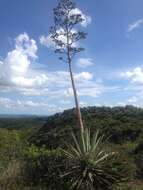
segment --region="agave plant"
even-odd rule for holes
[[[65,164],[65,170],[61,177],[64,181],[70,184],[70,188],[76,190],[109,190],[113,189],[113,186],[120,183],[123,179],[122,172],[120,171],[118,166],[119,166],[116,162],[116,153],[114,152],[109,152],[104,148],[103,147],[103,141],[104,137],[99,135],[99,134],[98,130],[95,135],[92,137],[89,129],[85,129],[85,131],[84,132],[80,132],[78,136],[74,134],[72,134],[73,139],[73,143],[69,145],[68,146],[68,150],[63,150],[63,152],[66,157],[67,162]]]

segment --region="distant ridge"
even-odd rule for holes
[[[32,114],[28,115],[30,114],[0,114],[0,118],[32,118],[30,119],[35,118],[46,118],[50,116],[51,115],[38,115],[34,114],[36,115]]]

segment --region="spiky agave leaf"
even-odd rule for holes
[[[99,190],[105,189],[107,190],[111,190],[114,184],[116,184],[122,181],[122,175],[123,174],[118,171],[113,169],[113,165],[115,160],[115,153],[113,152],[108,152],[104,150],[103,145],[102,147],[104,137],[103,136],[99,136],[99,131],[97,131],[95,135],[92,137],[89,129],[87,129],[83,132],[79,132],[81,133],[77,136],[73,133],[72,135],[73,139],[73,144],[68,145],[68,150],[63,150],[63,152],[67,159],[67,163],[65,172],[64,173],[61,177],[62,178],[66,181],[70,181],[71,187],[71,189],[78,190],[94,190],[92,189]]]

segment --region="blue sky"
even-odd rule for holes
[[[0,114],[42,114],[46,115],[55,113],[74,106],[72,91],[70,83],[67,64],[58,60],[58,56],[54,54],[52,45],[49,39],[49,29],[53,22],[52,10],[57,4],[57,0],[14,0],[10,2],[9,0],[0,0],[0,21],[1,25],[0,34]],[[100,106],[104,105],[109,106],[114,106],[130,104],[142,107],[143,105],[143,39],[143,0],[87,0],[89,1],[77,0],[77,5],[78,11],[81,11],[82,15],[85,20],[80,27],[84,31],[88,33],[87,39],[81,42],[81,46],[85,47],[85,51],[76,57],[73,62],[73,69],[81,106],[90,106],[95,105]]]

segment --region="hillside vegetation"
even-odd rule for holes
[[[67,142],[72,142],[70,132],[73,131],[78,132],[78,127],[76,126],[76,122],[74,114],[74,110],[69,110],[59,113],[52,116],[42,118],[22,119],[7,119],[1,118],[0,121],[0,143],[0,170],[1,174],[0,181],[0,185],[1,189],[16,190],[25,188],[30,190],[33,189],[44,189],[51,180],[56,180],[53,168],[53,164],[59,162],[60,148],[66,147]],[[106,141],[106,147],[112,149],[120,154],[120,161],[125,163],[129,179],[120,189],[126,190],[128,189],[139,190],[143,190],[143,160],[142,162],[143,154],[143,109],[131,106],[117,107],[112,108],[106,107],[90,107],[81,109],[85,126],[90,127],[92,133],[98,129],[101,134],[104,134]],[[4,128],[4,123],[6,123],[6,128]]]
[[[103,133],[104,133],[106,137],[108,137],[110,142],[117,145],[124,145],[128,143],[132,143],[135,144],[141,142],[143,139],[143,109],[134,107],[132,106],[128,106],[124,107],[116,107],[112,108],[108,107],[93,107],[83,108],[82,110],[82,114],[84,122],[85,127],[90,127],[93,132],[98,129]],[[47,118],[47,121],[33,137],[34,142],[38,144],[39,145],[45,144],[49,147],[53,147],[62,146],[64,143],[65,139],[68,140],[71,138],[67,136],[70,135],[69,131],[73,130],[71,129],[77,130],[76,122],[74,112],[74,110],[67,110],[62,113],[56,114]]]

